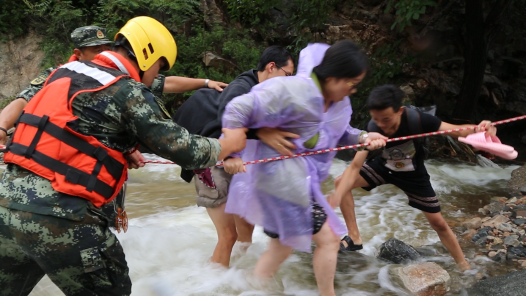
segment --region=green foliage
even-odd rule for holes
[[[1,99],[0,105],[0,109],[4,109],[7,105],[16,99],[16,96],[10,96],[12,97],[8,97],[2,100]]]
[[[278,25],[282,25],[290,29],[293,36],[295,36],[294,40],[288,48],[297,54],[309,42],[313,42],[313,33],[322,31],[325,23],[336,6],[342,0],[290,0],[286,1],[280,0],[223,0],[227,5],[230,17],[244,25],[253,27],[261,32],[267,31],[267,27],[274,27]],[[270,22],[269,19],[275,19],[278,24]]]
[[[145,15],[155,18],[164,24],[170,31],[177,31],[180,26],[189,19],[198,15],[199,1],[195,0],[101,0],[97,6],[97,12],[95,16],[94,23],[107,28],[108,35],[112,36],[116,34],[121,27],[130,19],[136,16]]]
[[[399,31],[403,31],[406,26],[411,26],[411,20],[415,20],[419,19],[421,15],[425,13],[427,6],[437,6],[437,3],[433,0],[389,0],[385,10],[386,14],[393,6],[396,11],[395,13],[396,17],[395,21],[391,27],[392,30],[398,25]]]
[[[226,0],[224,1],[227,5],[230,17],[234,20],[242,23],[246,25],[247,24],[254,26],[259,24],[268,17],[269,12],[273,9],[280,5],[283,2],[280,0]]]
[[[396,84],[400,82],[400,78],[403,73],[404,67],[411,67],[417,62],[414,56],[400,56],[398,52],[398,48],[402,40],[400,40],[377,49],[369,58],[370,70],[366,77],[359,87],[359,91],[352,97],[353,113],[352,122],[353,126],[363,126],[369,121],[369,113],[367,112],[365,104],[368,96],[372,89],[378,86],[386,84]]]
[[[168,73],[172,75],[181,75],[193,77],[209,78],[213,80],[230,81],[236,77],[240,72],[251,68],[255,68],[260,55],[264,47],[257,45],[253,40],[245,38],[249,33],[245,30],[238,30],[234,28],[226,29],[220,26],[214,26],[210,32],[205,31],[203,27],[195,27],[192,37],[186,38],[182,36],[176,39],[178,46],[178,56],[177,61],[172,70]],[[235,62],[230,66],[228,65],[222,69],[206,68],[202,61],[203,55],[206,51],[210,51],[226,59]]]
[[[2,39],[6,39],[6,37],[14,38],[19,36],[23,34],[27,31],[27,27],[24,24],[24,20],[27,8],[25,1],[0,0],[0,34],[3,36]]]
[[[194,29],[190,37],[180,36],[176,36],[176,40],[178,47],[178,55],[177,60],[174,66],[166,75],[185,76],[195,78],[207,78],[218,81],[229,82],[236,78],[240,73],[257,66],[258,59],[266,46],[263,44],[257,44],[251,39],[247,38],[248,30],[240,30],[233,28],[224,28],[218,25],[213,27],[210,32],[204,30],[203,26],[193,26]],[[225,66],[220,68],[206,67],[203,62],[203,55],[207,50],[233,62],[232,64],[227,62]],[[188,92],[181,95],[165,95],[163,99],[173,113],[178,106],[176,100],[183,101],[190,96],[193,92]]]

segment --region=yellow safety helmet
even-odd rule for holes
[[[167,71],[172,68],[175,62],[177,54],[177,47],[174,39],[172,35],[165,26],[153,18],[145,16],[140,16],[129,20],[120,30],[115,36],[116,41],[121,34],[130,44],[137,60],[138,65],[141,71],[146,71],[160,58],[164,58],[168,64],[161,70]]]

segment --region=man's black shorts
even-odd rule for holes
[[[432,187],[430,181],[430,177],[425,168],[410,172],[395,172],[385,167],[381,161],[374,161],[369,161],[363,165],[360,171],[360,175],[367,181],[370,186],[362,188],[369,191],[378,186],[385,184],[392,184],[404,191],[409,199],[409,205],[417,209],[430,213],[437,213],[441,211],[440,204]]]

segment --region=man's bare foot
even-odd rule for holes
[[[465,260],[462,262],[457,264],[460,270],[462,271],[471,270],[472,268],[470,264]]]

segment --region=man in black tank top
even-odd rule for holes
[[[366,156],[367,151],[358,152],[351,166],[335,182],[337,187],[332,204],[340,204],[350,234],[342,240],[341,250],[354,250],[361,249],[362,240],[357,227],[354,211],[354,201],[350,190],[360,187],[368,191],[383,184],[393,184],[405,192],[409,200],[409,205],[422,211],[446,248],[450,251],[460,269],[470,269],[470,265],[465,259],[455,235],[446,222],[441,214],[440,204],[430,182],[430,177],[424,165],[425,151],[421,141],[411,139],[387,143],[381,153],[360,166]],[[367,101],[367,106],[370,112],[372,119],[367,131],[377,131],[390,138],[408,136],[414,134],[416,124],[422,133],[441,131],[471,126],[473,125],[455,125],[444,122],[433,116],[419,111],[403,107],[402,102],[404,94],[399,88],[393,85],[385,85],[376,88],[372,91]],[[482,121],[475,130],[471,130],[449,133],[454,137],[465,136],[474,132],[485,131],[493,137],[496,133],[496,128],[492,126],[490,121]],[[347,182],[339,182],[342,178]]]

